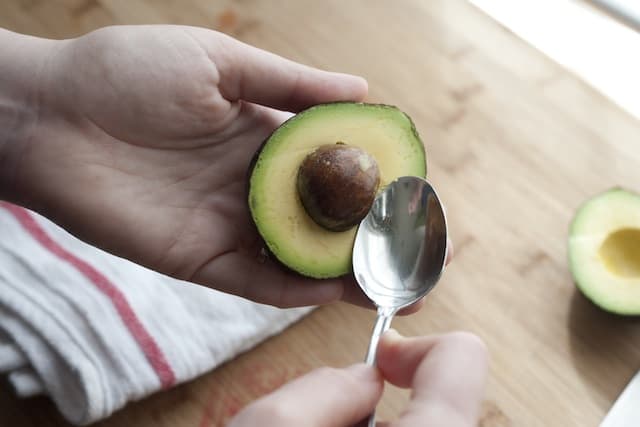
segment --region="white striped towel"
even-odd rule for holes
[[[312,308],[278,309],[170,278],[104,252],[77,239],[45,218],[23,208],[0,201],[0,374],[5,374],[17,394],[24,397],[39,394],[49,395],[66,419],[80,426],[104,418],[130,401],[139,399],[159,390],[191,379],[217,366],[283,329],[309,312]]]

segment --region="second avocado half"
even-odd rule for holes
[[[399,176],[413,175],[426,178],[426,158],[423,144],[410,117],[394,106],[374,104],[342,102],[314,106],[297,114],[274,131],[258,152],[250,175],[249,188],[249,207],[254,221],[271,254],[287,267],[305,276],[316,278],[328,278],[341,276],[351,272],[352,249],[358,222],[367,212],[375,194]]]

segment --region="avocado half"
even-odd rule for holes
[[[568,247],[570,268],[576,284],[583,294],[597,305],[607,311],[624,315],[640,315],[640,195],[620,188],[615,188],[593,197],[580,207],[570,227]]]
[[[343,144],[361,149],[376,160],[379,172],[379,191],[399,176],[413,175],[426,178],[426,160],[424,146],[411,119],[395,106],[361,103],[340,102],[314,106],[297,114],[277,128],[265,142],[255,157],[249,180],[249,192],[248,201],[252,217],[271,254],[287,267],[305,276],[316,278],[329,278],[342,276],[350,272],[352,251],[357,226],[341,231],[332,231],[320,225],[310,217],[302,204],[296,184],[300,166],[308,155],[326,144]],[[344,197],[351,197],[345,192]]]

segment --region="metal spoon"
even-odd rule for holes
[[[352,259],[355,278],[363,291],[377,306],[377,317],[364,363],[375,365],[377,347],[381,336],[389,327],[393,317],[399,310],[416,302],[426,295],[437,283],[445,266],[447,246],[447,227],[445,215],[441,204],[434,190],[428,182],[420,177],[400,177],[387,186],[376,198],[369,213],[361,222],[356,235]],[[375,413],[369,417],[369,427],[375,426]]]

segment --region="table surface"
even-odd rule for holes
[[[263,0],[213,1],[6,0],[0,3],[0,25],[13,30],[53,38],[71,37],[108,24],[167,23],[197,25],[218,29],[249,43],[314,66],[360,74],[370,81],[369,101],[395,104],[412,116],[427,148],[429,176],[447,207],[457,257],[420,313],[393,321],[402,334],[415,335],[463,329],[477,333],[485,340],[491,353],[490,378],[480,426],[596,426],[634,372],[640,368],[640,319],[613,316],[597,309],[576,291],[567,267],[567,228],[577,207],[590,196],[616,185],[640,190],[640,152],[637,148],[640,123],[556,64],[463,0],[343,1],[302,1],[279,3]],[[319,309],[289,329],[229,363],[189,383],[132,404],[97,425],[105,427],[220,426],[248,402],[300,374],[323,365],[341,366],[362,360],[375,313],[341,303]],[[0,392],[0,426],[67,426],[46,398],[19,400],[4,391]],[[384,418],[396,415],[406,402],[407,392],[388,386],[379,411]]]

